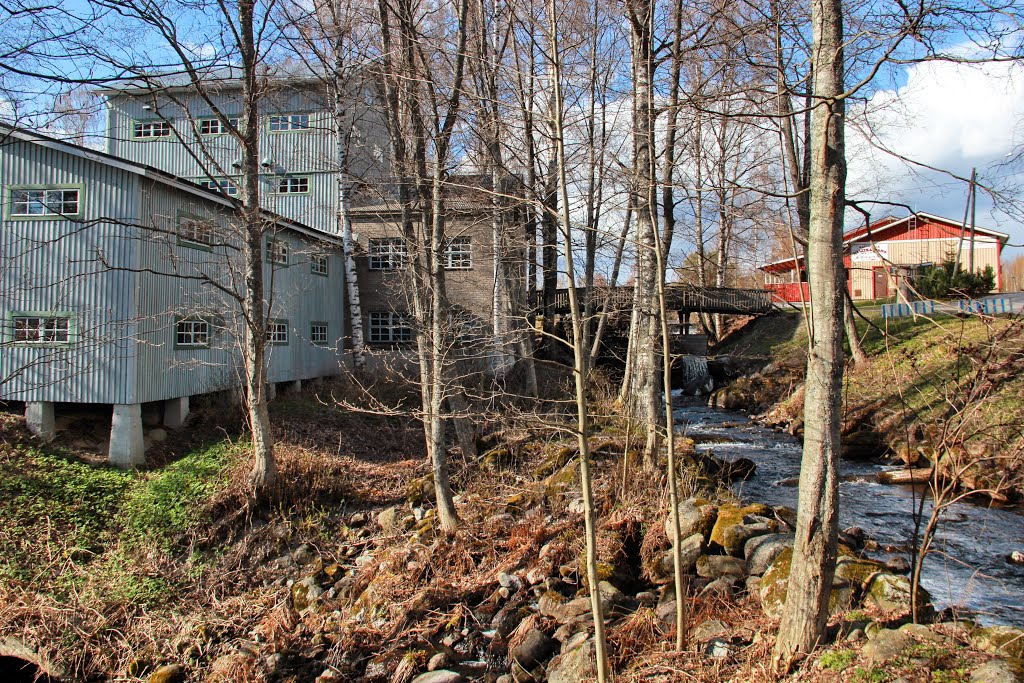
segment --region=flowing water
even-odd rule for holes
[[[1012,565],[1006,559],[1011,550],[1024,550],[1024,516],[1018,512],[960,502],[946,511],[934,546],[936,551],[927,559],[922,581],[939,608],[951,605],[966,607],[982,623],[1024,626],[1024,567]],[[743,500],[796,508],[798,491],[794,480],[799,474],[801,447],[795,438],[760,426],[740,414],[693,404],[675,408],[676,429],[696,439],[698,448],[730,461],[744,456],[757,464],[757,472],[750,480],[734,485]],[[920,502],[919,489],[876,483],[875,476],[883,467],[877,464],[842,461],[840,468],[840,526],[859,526],[884,549],[873,556],[882,560],[897,554],[909,559],[909,549],[914,527],[912,511]]]

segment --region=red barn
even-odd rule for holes
[[[903,218],[888,217],[845,233],[843,241],[844,261],[847,271],[847,285],[853,300],[881,299],[893,296],[906,278],[912,277],[920,267],[939,264],[954,258],[959,247],[961,268],[982,271],[990,265],[995,273],[997,291],[1002,287],[1001,252],[1008,239],[1007,234],[981,227],[963,229],[961,222],[924,213],[920,213]],[[787,258],[762,266],[766,288],[772,290],[777,301],[797,303],[810,300],[802,259]]]

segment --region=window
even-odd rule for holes
[[[378,311],[368,313],[369,342],[373,343],[399,343],[412,341],[413,337],[412,328],[406,315],[402,313]]]
[[[457,237],[448,241],[445,247],[443,257],[444,267],[449,270],[472,269],[472,263],[471,242],[470,237]]]
[[[265,256],[266,260],[272,263],[286,264],[288,260],[288,247],[287,243],[281,240],[273,239],[268,239],[266,247],[266,252]]]
[[[72,335],[72,319],[70,314],[21,314],[15,313],[12,317],[15,343],[28,344],[63,344],[70,343]]]
[[[214,180],[201,180],[197,183],[202,187],[213,190],[219,191],[229,196],[237,196],[239,192],[237,186],[231,181],[226,179]]]
[[[292,114],[290,115],[274,115],[270,116],[269,128],[271,132],[305,131],[309,129],[309,114]]]
[[[133,133],[132,137],[135,139],[152,139],[170,137],[172,129],[169,121],[136,121],[133,125]]]
[[[327,322],[316,321],[311,322],[310,333],[310,340],[313,345],[327,345],[328,341],[328,326]]]
[[[278,178],[276,186],[275,193],[280,194],[303,194],[309,192],[309,177],[299,176],[297,177],[288,177]]]
[[[288,344],[288,332],[289,328],[287,320],[270,319],[267,321],[266,336],[266,341],[271,344],[278,345],[284,345]]]
[[[311,257],[311,272],[316,275],[327,276],[328,274],[328,256],[325,254],[313,254]]]
[[[210,119],[200,119],[199,125],[200,134],[205,136],[210,135],[215,135],[226,134],[228,131],[228,127],[224,125],[223,121],[217,117]],[[230,125],[237,129],[239,125],[239,119],[233,117],[229,119]]]
[[[68,217],[77,216],[81,213],[80,189],[12,189],[11,194],[11,217],[56,217],[63,216]]]
[[[210,326],[208,321],[201,319],[189,318],[178,320],[176,324],[175,337],[175,344],[176,348],[207,348],[209,345],[210,333]]]
[[[215,226],[212,221],[193,216],[183,216],[179,217],[178,237],[181,242],[189,243],[195,245],[203,245],[208,246],[213,243],[215,236]]]
[[[374,270],[393,270],[403,268],[406,256],[406,246],[403,238],[374,238],[369,240],[369,269]]]

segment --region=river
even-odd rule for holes
[[[961,502],[950,508],[944,516],[932,554],[926,562],[922,581],[938,608],[954,605],[965,608],[981,623],[1024,626],[1024,568],[1005,561],[1011,550],[1024,550],[1024,516],[1017,512]],[[737,492],[744,501],[797,507],[797,487],[788,481],[799,475],[801,448],[796,438],[762,427],[741,414],[697,405],[677,405],[674,412],[677,430],[698,441],[698,449],[712,452],[715,456],[729,460],[745,457],[757,463],[757,472],[750,480],[734,485]],[[909,487],[877,484],[875,476],[883,467],[877,464],[843,461],[840,468],[840,527],[859,526],[881,546],[909,558],[909,548],[913,530],[914,491]],[[873,554],[878,559],[890,558],[894,552]]]

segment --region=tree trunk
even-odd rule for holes
[[[840,449],[843,291],[842,242],[846,171],[844,140],[844,84],[842,0],[812,0],[814,90],[817,103],[813,113],[810,229],[808,249],[809,283],[814,314],[806,380],[804,449],[801,469],[796,537],[787,598],[774,655],[777,668],[788,669],[797,655],[808,653],[820,644],[825,634],[831,585],[835,569],[838,522],[838,459]]]
[[[353,235],[350,215],[350,193],[348,177],[348,148],[350,128],[346,124],[346,112],[342,89],[343,65],[336,65],[333,88],[337,145],[338,181],[338,219],[340,224],[347,296],[351,331],[350,336],[352,344],[353,367],[358,372],[365,366],[365,344],[362,321],[362,311],[354,252]]]

